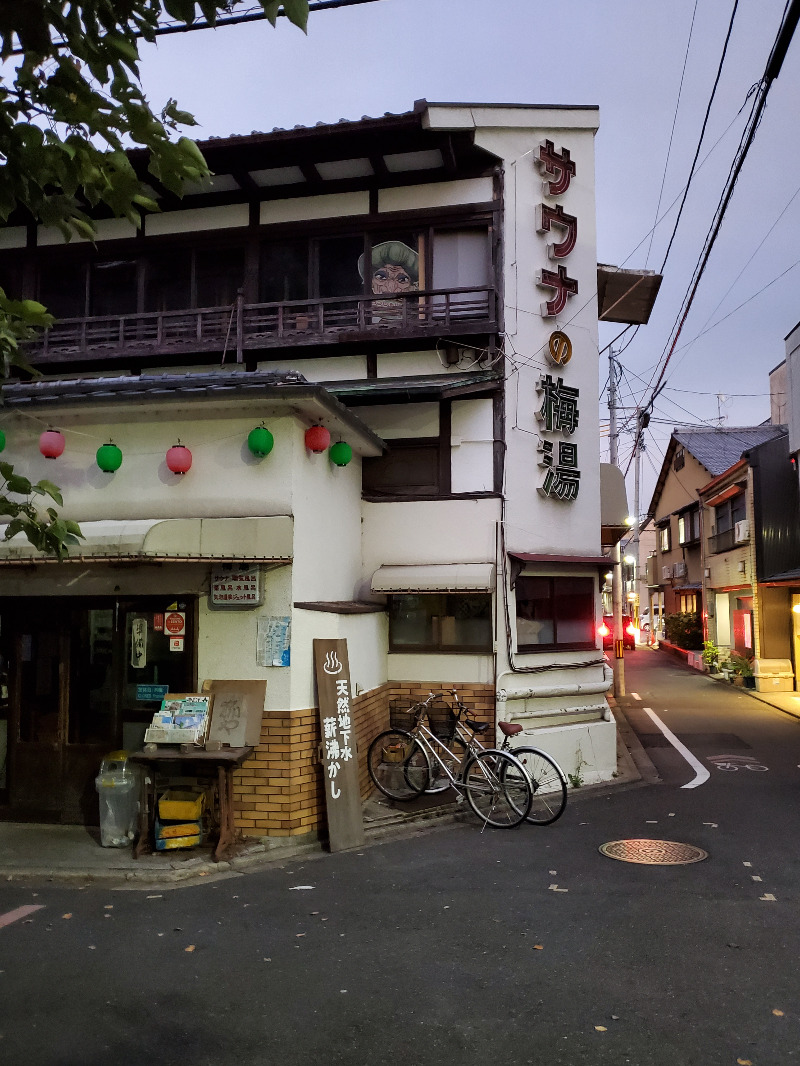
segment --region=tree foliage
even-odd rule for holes
[[[240,0],[76,0],[0,0],[0,208],[0,222],[22,224],[32,221],[61,229],[66,241],[77,235],[90,240],[95,236],[94,213],[99,209],[138,225],[142,211],[158,211],[151,184],[180,196],[185,186],[209,177],[209,169],[197,145],[180,131],[197,123],[170,98],[157,110],[150,105],[139,80],[140,42],[153,42],[165,20],[191,25],[198,18],[213,26],[219,15],[234,12]],[[48,494],[61,506],[58,490],[47,481],[21,489],[23,481],[8,464],[0,464],[5,491],[25,497],[16,503],[0,488],[0,517],[11,517],[5,532],[6,539],[22,531],[40,550],[60,555],[81,534],[75,523],[62,522],[52,507],[38,520],[32,497]],[[0,374],[6,379],[12,366],[27,368],[22,345],[36,331],[53,323],[44,306],[31,299],[13,299],[0,288]],[[273,27],[281,10],[291,22],[305,30],[309,0],[258,0]],[[127,153],[130,148],[144,149],[144,162],[138,169]]]

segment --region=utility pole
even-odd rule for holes
[[[625,695],[625,685],[622,624],[622,562],[620,542],[618,539],[613,550],[612,586],[613,639],[614,649],[613,667],[614,677],[614,696],[619,697]],[[608,394],[610,463],[619,467],[617,417],[617,387],[619,371],[613,348],[609,348],[609,392]]]

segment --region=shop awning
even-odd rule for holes
[[[495,567],[493,563],[449,563],[437,564],[382,566],[373,574],[371,586],[373,592],[391,593],[412,592],[441,592],[492,591],[495,586]]]
[[[84,522],[80,524],[84,537],[80,544],[72,547],[63,562],[110,561],[196,561],[211,560],[259,563],[291,561],[293,552],[293,519],[289,516],[182,519]],[[7,542],[0,540],[0,565],[53,563],[59,561],[43,555],[19,535]]]

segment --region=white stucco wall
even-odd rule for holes
[[[259,460],[247,449],[247,434],[262,421],[257,415],[213,417],[200,406],[170,405],[169,409],[147,410],[130,405],[107,410],[95,402],[87,410],[60,412],[54,425],[66,436],[65,452],[56,460],[45,459],[38,451],[39,436],[48,423],[10,412],[3,419],[8,444],[3,457],[30,480],[48,479],[60,486],[64,499],[64,514],[79,522],[109,519],[252,516],[292,513],[292,454],[302,443],[303,428],[293,417],[265,418],[276,441],[271,454]],[[123,450],[123,466],[111,475],[96,467],[96,450],[111,438]],[[174,474],[166,468],[166,451],[179,440],[192,451],[192,469],[185,475]]]
[[[451,414],[451,488],[453,493],[487,491],[493,491],[493,439],[494,435],[493,404],[489,398],[453,402]]]
[[[363,578],[367,589],[373,573],[381,565],[469,562],[494,562],[496,527],[500,517],[500,501],[495,499],[363,503]]]

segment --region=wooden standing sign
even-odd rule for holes
[[[351,687],[346,639],[314,639],[313,644],[322,745],[323,770],[326,799],[330,851],[336,851],[361,846],[364,841],[364,829],[358,776],[356,744],[351,711]]]

